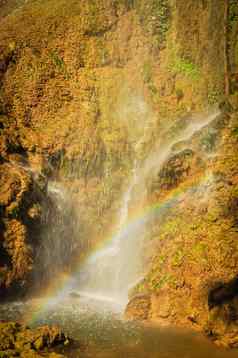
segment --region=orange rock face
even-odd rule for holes
[[[210,319],[207,298],[214,281],[228,282],[237,272],[237,112],[236,70],[237,62],[237,3],[230,0],[227,13],[227,1],[221,0],[218,7],[216,1],[173,0],[121,1],[104,0],[100,1],[83,0],[17,1],[0,1],[1,16],[0,33],[0,284],[1,294],[24,290],[45,273],[52,273],[47,269],[53,261],[53,273],[71,269],[94,246],[115,231],[122,196],[129,183],[135,161],[141,165],[160,139],[164,130],[172,125],[178,117],[191,119],[192,112],[203,112],[223,101],[222,109],[224,117],[193,137],[190,142],[178,142],[161,168],[155,169],[156,175],[147,178],[145,205],[161,207],[176,195],[172,205],[166,207],[163,215],[155,215],[145,237],[145,278],[134,291],[149,295],[150,299],[138,297],[128,305],[128,315],[144,319],[154,319],[175,324],[192,325],[201,329],[207,326],[216,334],[216,317]],[[224,101],[225,84],[231,76],[231,92],[228,101]]]

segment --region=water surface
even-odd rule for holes
[[[41,324],[57,324],[76,341],[72,348],[67,348],[61,349],[61,352],[71,358],[185,358],[234,358],[238,356],[238,351],[229,351],[219,349],[204,337],[196,333],[178,329],[166,328],[160,328],[155,326],[143,325],[138,323],[124,321],[122,313],[122,307],[111,301],[100,298],[95,299],[86,297],[76,297],[67,296],[63,301],[53,303],[46,305],[40,300],[35,300],[26,303],[18,302],[0,306],[0,313],[1,319],[26,319],[31,326],[35,326]]]

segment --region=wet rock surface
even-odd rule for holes
[[[59,358],[64,356],[53,352],[54,349],[61,345],[61,346],[69,344],[69,340],[59,328],[55,327],[51,327],[45,326],[34,329],[28,328],[18,323],[12,322],[0,322],[0,356],[4,358],[17,357],[32,357],[36,358],[40,357]]]
[[[1,241],[1,255],[2,259],[0,264],[1,278],[0,288],[10,288],[20,282],[24,283],[25,280],[29,279],[29,275],[32,271],[33,257],[33,252],[29,236],[38,220],[41,221],[41,209],[44,195],[34,182],[32,175],[27,170],[20,166],[19,167],[9,162],[6,162],[0,166],[0,174],[1,190],[0,197],[1,219],[2,236]]]
[[[159,207],[148,228],[144,248],[146,278],[134,289],[143,295],[132,297],[126,313],[141,320],[152,319],[164,324],[187,325],[201,330],[208,326],[207,332],[228,346],[236,346],[236,296],[212,308],[208,297],[215,282],[227,283],[237,275],[237,224],[238,168],[237,157],[237,56],[237,5],[234,0],[217,2],[212,0],[197,2],[192,0],[180,1],[67,1],[63,0],[31,1],[0,0],[1,19],[0,30],[0,287],[0,299],[23,294],[36,282],[41,286],[49,279],[48,275],[56,276],[61,271],[74,269],[80,256],[98,244],[114,228],[123,191],[128,185],[135,159],[143,161],[153,148],[167,126],[173,122],[183,125],[193,120],[191,113],[199,112],[207,113],[207,109],[219,103],[224,115],[215,123],[193,136],[191,142],[176,143],[170,156],[156,172],[156,176],[148,179],[146,190],[148,207]],[[228,102],[223,100],[228,91],[232,92]],[[55,185],[56,181],[63,183],[62,187]],[[230,88],[226,88],[230,77]],[[61,214],[66,213],[67,221]],[[143,296],[149,292],[150,298]]]
[[[125,317],[130,320],[131,319],[135,319],[141,321],[146,320],[148,319],[151,306],[151,299],[149,295],[142,294],[138,294],[131,299],[126,308],[125,313]]]
[[[151,227],[151,235],[150,247],[151,255],[147,259],[149,272],[141,283],[135,288],[135,292],[148,292],[151,296],[151,303],[149,311],[145,308],[145,315],[151,320],[163,325],[191,326],[195,329],[204,331],[216,344],[227,347],[237,347],[236,337],[238,332],[237,307],[237,270],[236,266],[237,254],[237,189],[237,137],[232,134],[237,125],[237,113],[232,113],[225,117],[211,123],[197,134],[189,142],[181,144],[195,150],[195,154],[183,148],[179,155],[172,155],[157,176],[158,189],[154,190],[156,179],[152,182],[151,196],[160,203],[162,209],[165,204],[164,213],[150,223]],[[219,129],[219,139],[216,146],[216,155],[212,155],[212,151],[207,151],[207,158],[202,157],[206,165],[201,166],[199,161],[187,177],[183,173],[191,159],[197,155],[204,144],[207,135],[214,127]],[[140,312],[140,308],[133,296],[128,305],[135,318],[144,315]],[[188,153],[189,162],[178,160]],[[170,175],[174,170],[179,174],[179,178],[175,175]],[[225,121],[227,126],[221,124]]]

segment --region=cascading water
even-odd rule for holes
[[[36,255],[36,265],[38,269],[34,276],[36,288],[40,288],[47,282],[52,282],[58,273],[63,270],[68,271],[75,252],[79,251],[80,239],[79,241],[80,223],[76,214],[72,202],[72,198],[69,191],[64,186],[61,182],[51,180],[48,182],[47,191],[47,204],[42,222],[41,240],[39,240],[39,246]]]
[[[133,169],[132,178],[129,187],[125,193],[122,200],[122,204],[119,212],[117,232],[110,244],[105,247],[90,257],[79,275],[85,278],[85,282],[81,283],[80,286],[81,294],[88,295],[93,295],[99,298],[110,299],[124,303],[127,299],[128,288],[127,283],[134,280],[134,272],[136,269],[136,262],[132,264],[132,260],[133,240],[130,240],[131,235],[139,234],[140,225],[128,229],[127,224],[129,208],[133,191],[139,179],[136,164]]]
[[[114,300],[125,304],[128,296],[128,291],[144,274],[142,267],[142,248],[145,226],[148,219],[146,216],[140,219],[129,222],[129,213],[142,205],[146,195],[146,187],[145,183],[147,178],[152,176],[159,171],[163,164],[170,155],[174,145],[179,142],[188,140],[197,132],[208,124],[218,116],[217,112],[205,117],[191,117],[180,126],[180,122],[174,124],[161,136],[160,141],[155,147],[149,156],[143,162],[135,161],[132,173],[130,184],[122,199],[122,204],[119,212],[117,233],[111,241],[89,258],[80,272],[79,277],[83,278],[83,282],[81,281],[78,288],[82,294],[93,296],[104,299]]]
[[[128,290],[143,276],[142,248],[144,247],[144,233],[150,223],[150,215],[136,216],[136,220],[131,220],[131,214],[135,209],[142,208],[147,196],[146,186],[147,180],[159,172],[165,162],[180,146],[173,147],[177,142],[189,140],[194,134],[207,125],[218,115],[216,113],[207,117],[201,118],[191,118],[182,127],[176,123],[160,135],[160,140],[145,160],[135,160],[131,175],[130,183],[122,198],[121,205],[118,215],[117,234],[86,261],[80,271],[66,279],[66,284],[55,294],[45,299],[25,303],[21,302],[0,306],[0,314],[2,319],[14,319],[21,320],[23,316],[27,324],[59,324],[76,340],[80,341],[79,349],[75,344],[69,357],[127,357],[183,357],[189,353],[189,357],[208,357],[212,354],[217,357],[227,358],[227,354],[233,358],[233,354],[215,351],[213,346],[209,346],[208,342],[193,334],[189,335],[181,330],[161,329],[123,320],[121,314],[127,299]],[[46,238],[45,242],[46,266],[55,263],[59,269],[65,256],[67,247],[62,246],[67,242],[73,245],[78,242],[80,230],[79,221],[80,215],[72,221],[72,206],[75,202],[70,192],[63,182],[49,182],[48,194],[61,213],[58,218],[54,218],[53,229]],[[72,225],[75,227],[69,242],[69,230]],[[67,246],[72,252],[78,250],[73,246]],[[72,291],[78,291],[79,295],[71,295]],[[69,222],[63,221],[69,216]]]

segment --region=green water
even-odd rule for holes
[[[24,303],[17,303],[0,306],[0,314],[2,319],[22,319],[27,313],[27,317],[35,317],[27,322],[32,326],[40,324],[57,324],[61,326],[63,330],[76,340],[72,347],[60,349],[68,358],[184,358],[238,358],[238,351],[228,351],[219,349],[213,345],[210,341],[197,333],[176,329],[161,328],[154,326],[144,325],[123,320],[120,307],[112,303],[102,301],[83,298],[69,298],[69,297],[59,302],[53,302],[49,305],[42,305],[41,301]]]

